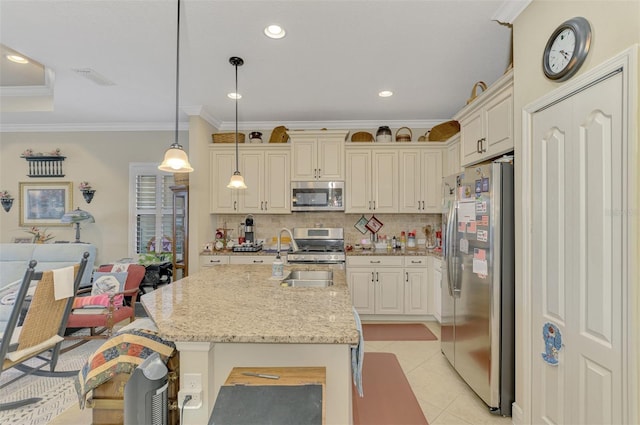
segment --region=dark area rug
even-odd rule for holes
[[[425,325],[418,323],[400,324],[363,324],[363,335],[365,341],[428,341],[437,340],[437,338]]]
[[[395,355],[390,353],[376,353],[366,352],[364,356],[362,376],[364,397],[360,398],[354,385],[352,389],[353,409],[353,425],[429,425]]]

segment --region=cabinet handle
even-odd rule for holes
[[[220,263],[220,260],[211,260],[208,262],[213,263]]]
[[[375,282],[374,272],[371,272],[372,276],[372,282]]]
[[[481,153],[482,151],[481,152],[481,147],[482,139],[478,139],[477,141],[477,145],[476,149],[477,153]]]
[[[379,260],[376,261],[370,260],[370,264],[380,264],[381,261]]]
[[[369,210],[371,210],[371,201],[369,201]]]
[[[321,170],[319,167],[318,170],[317,178],[320,178],[321,176]]]
[[[379,282],[379,275],[377,271],[376,274],[376,282]]]
[[[411,260],[411,263],[414,264],[422,264],[422,261],[421,260],[415,261],[416,260]]]
[[[481,146],[482,152],[486,152],[485,141],[486,143],[486,138],[482,138],[481,141]]]
[[[268,201],[265,201],[264,204],[264,210],[267,211],[268,209]]]
[[[253,260],[253,263],[256,264],[260,264],[264,262],[263,260]]]
[[[260,209],[263,210],[264,210],[264,203],[265,202],[261,201],[261,205]]]
[[[314,178],[317,179],[318,177],[318,173],[317,169],[314,169]]]
[[[374,199],[373,204],[373,210],[377,209],[376,208],[376,202]]]
[[[408,272],[405,272],[406,276],[406,281],[408,284],[409,280]]]
[[[233,207],[234,211],[237,211],[237,201],[234,201],[234,205]]]

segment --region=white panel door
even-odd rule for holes
[[[623,236],[622,218],[625,184],[623,177],[622,94],[622,75],[619,73],[535,114],[533,119],[532,272],[533,291],[532,296],[533,325],[532,415],[533,423],[562,424],[622,424],[624,384],[622,329],[624,309],[622,295],[624,285],[622,256]],[[548,364],[543,359],[543,353],[554,352],[544,344],[543,328],[547,322],[556,325],[562,336],[557,365]]]

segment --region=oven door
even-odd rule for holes
[[[292,211],[344,211],[344,182],[291,182],[292,194]]]

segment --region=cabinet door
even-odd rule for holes
[[[393,213],[398,212],[398,156],[397,151],[379,150],[381,151],[374,150],[372,153],[372,182],[371,186],[372,190],[373,211],[380,213]]]
[[[440,324],[441,320],[441,307],[442,275],[441,269],[442,261],[441,259],[433,258],[433,266],[431,269],[432,274],[431,285],[433,289],[431,293],[432,295],[431,300],[431,313],[436,319]]]
[[[513,88],[509,87],[499,94],[486,105],[486,146],[483,147],[483,156],[487,159],[513,150],[514,146],[513,135]]]
[[[289,173],[290,161],[290,155],[288,151],[276,151],[270,152],[268,151],[264,153],[265,172],[264,179],[264,212],[272,214],[281,213],[291,213],[290,175]]]
[[[422,186],[423,182],[421,176],[421,150],[404,150],[400,152],[399,167],[399,212],[404,213],[416,213],[421,212],[422,205],[421,200]]]
[[[375,310],[374,299],[375,301],[374,278],[374,274],[373,269],[357,268],[347,270],[347,277],[353,305],[355,307],[359,314],[374,314]]]
[[[460,157],[461,153],[460,142],[460,132],[450,143],[451,143],[447,148],[447,164],[445,172],[444,171],[443,176],[447,176],[459,173],[463,170],[460,164]]]
[[[263,188],[264,162],[263,153],[255,151],[253,152],[240,152],[240,171],[244,178],[248,189],[238,191],[240,210],[243,213],[251,213],[255,214],[264,213]]]
[[[427,266],[423,268],[405,268],[405,314],[429,314],[429,290],[428,271]]]
[[[317,174],[317,144],[315,138],[309,138],[305,139],[297,139],[292,142],[291,180],[296,181],[309,181],[316,180]]]
[[[404,314],[404,292],[403,269],[382,268],[374,269],[375,277],[375,314]]]
[[[371,150],[353,150],[346,152],[346,194],[345,192],[346,201],[345,209],[347,213],[366,213],[371,212]]]
[[[441,213],[441,188],[443,175],[442,170],[443,162],[441,150],[434,151],[430,150],[422,152],[421,170],[422,202],[421,211],[429,213]]]
[[[344,164],[344,141],[340,139],[330,138],[319,138],[317,144],[317,156],[318,180],[329,181],[342,181],[345,179]]]
[[[483,109],[479,109],[463,121],[460,122],[461,128],[462,165],[467,165],[473,163],[478,162],[482,156],[481,151],[481,146],[485,132],[483,114]]]
[[[235,170],[235,150],[222,150],[220,151],[210,151],[210,213],[239,213],[238,195],[237,191],[231,190],[226,187],[230,178]]]

